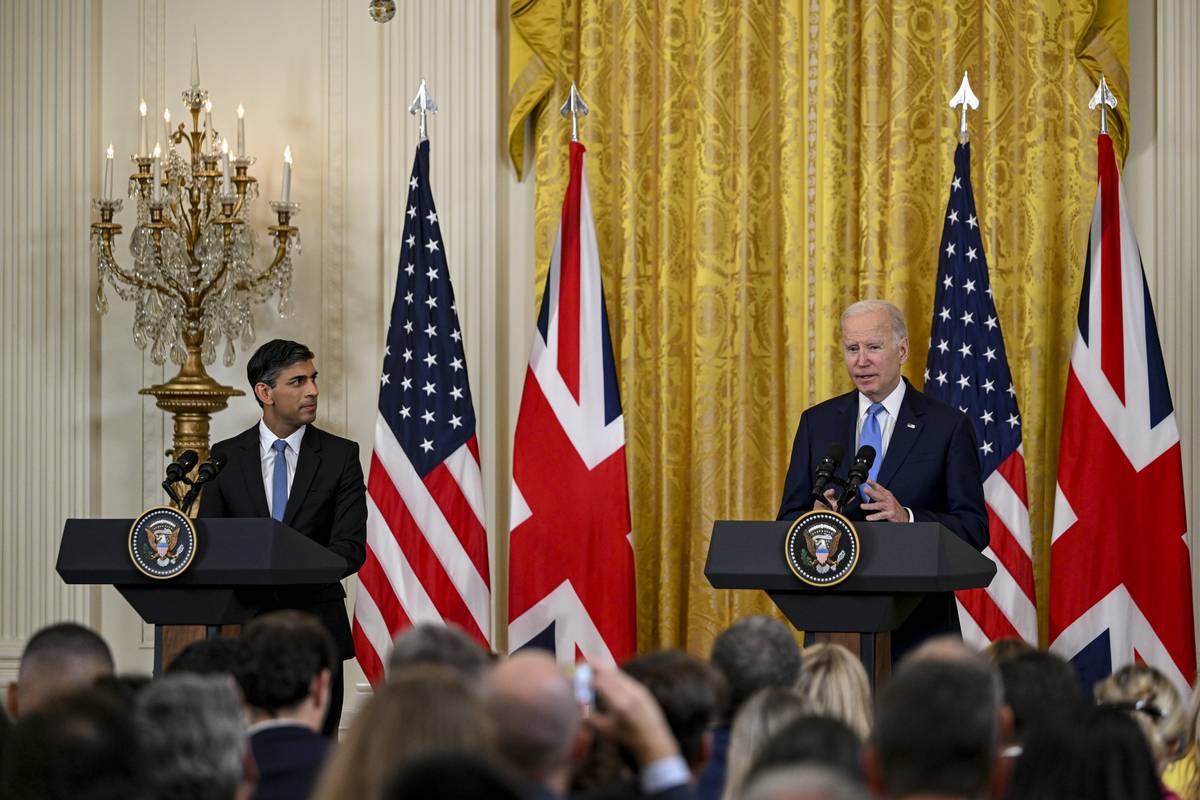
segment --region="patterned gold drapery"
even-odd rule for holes
[[[535,230],[541,291],[565,188],[569,127],[556,113],[573,79],[593,109],[582,129],[625,413],[639,593],[639,644],[642,649],[676,645],[705,655],[714,636],[738,616],[772,610],[762,593],[714,591],[701,573],[713,519],[774,517],[796,422],[804,407],[850,388],[836,345],[840,308],[861,297],[887,297],[907,313],[913,352],[905,373],[919,387],[929,332],[938,246],[958,125],[947,101],[967,69],[982,106],[971,115],[973,176],[991,278],[1023,415],[1040,614],[1044,625],[1049,541],[1062,397],[1095,180],[1096,115],[1086,107],[1102,69],[1121,103],[1112,130],[1119,152],[1125,152],[1128,49],[1125,3],[1114,0],[781,0],[774,2],[595,0],[514,0],[510,151],[518,158],[525,114],[533,114],[537,196]]]

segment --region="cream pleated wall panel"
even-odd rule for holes
[[[92,66],[94,22],[89,6],[67,0],[1,0],[0,5],[0,225],[0,369],[4,399],[0,419],[0,629],[0,682],[12,677],[26,637],[45,623],[66,619],[94,624],[91,589],[65,586],[53,572],[60,532],[67,517],[88,515],[93,506],[95,447],[94,411],[92,283],[88,266],[88,190],[96,181],[99,162],[93,158],[95,117],[89,81]]]

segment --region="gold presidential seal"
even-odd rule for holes
[[[135,567],[146,576],[157,579],[173,578],[184,572],[190,565],[196,552],[197,540],[195,528],[191,518],[173,507],[160,506],[148,509],[136,519],[131,527],[128,539],[129,553]]]
[[[858,563],[860,555],[860,544],[857,532],[851,522],[841,514],[827,510],[813,510],[802,515],[792,523],[785,538],[785,559],[792,572],[802,581],[812,586],[831,586],[841,582],[853,572]]]

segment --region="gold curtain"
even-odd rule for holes
[[[1124,153],[1128,51],[1125,3],[1111,0],[791,0],[730,3],[723,0],[513,0],[510,151],[519,158],[526,114],[532,114],[537,191],[535,226],[540,294],[565,190],[569,126],[556,113],[573,79],[592,109],[581,128],[624,404],[639,594],[639,648],[678,646],[704,656],[718,632],[739,616],[773,610],[763,593],[714,591],[702,576],[713,519],[774,517],[798,416],[805,407],[851,388],[838,352],[837,320],[844,305],[862,297],[887,297],[908,314],[912,355],[904,373],[920,387],[928,339],[939,243],[957,133],[957,117],[946,104],[967,69],[982,106],[971,115],[974,184],[991,276],[1023,416],[1040,614],[1044,631],[1048,552],[1063,389],[1095,184],[1096,115],[1086,107],[1102,69],[1121,102],[1112,131]]]

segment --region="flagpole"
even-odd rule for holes
[[[579,93],[574,82],[572,82],[567,100],[560,109],[560,115],[565,118],[569,115],[571,119],[571,142],[579,142],[579,115],[585,116],[589,114],[589,109]]]
[[[1089,109],[1093,110],[1099,105],[1101,114],[1100,119],[1100,133],[1104,135],[1108,134],[1108,129],[1107,108],[1111,108],[1115,109],[1117,106],[1117,100],[1110,90],[1102,73],[1099,84],[1089,103]]]
[[[426,80],[421,78],[417,93],[409,107],[409,113],[419,116],[419,142],[428,141],[427,130],[427,114],[437,113],[438,109],[427,89]]]
[[[961,105],[961,117],[959,133],[959,142],[965,144],[969,142],[969,135],[967,121],[968,107],[976,110],[979,106],[979,101],[972,91],[968,79],[968,74],[965,70],[962,81],[958,90],[949,102],[949,106],[953,109]]]

